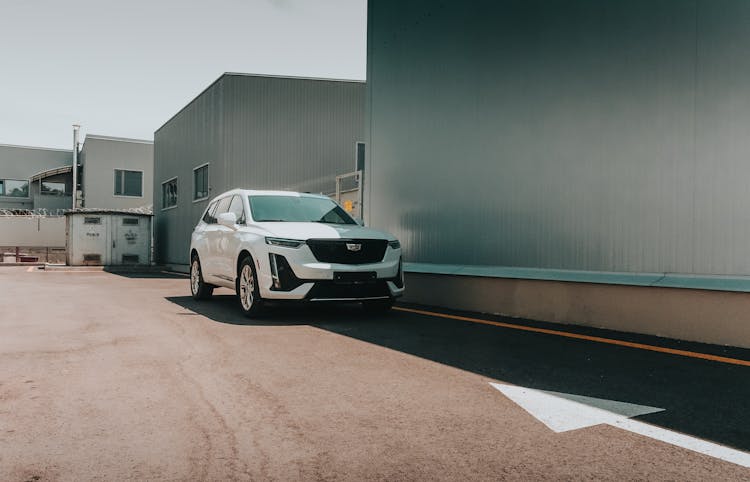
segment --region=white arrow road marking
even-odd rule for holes
[[[750,453],[741,451],[630,419],[631,417],[663,411],[664,409],[578,395],[532,389],[497,383],[489,383],[529,413],[557,433],[602,424],[606,424],[696,452],[746,467],[750,467]]]

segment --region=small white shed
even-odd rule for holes
[[[67,264],[72,266],[89,265],[146,265],[151,264],[152,214],[113,210],[75,210],[66,213],[66,234]]]

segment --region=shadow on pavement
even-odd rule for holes
[[[108,273],[123,277],[134,279],[185,279],[186,275],[171,272],[154,270],[124,270],[113,268],[105,268],[104,271]]]
[[[379,316],[366,314],[357,306],[303,305],[280,305],[258,320],[248,320],[240,314],[234,296],[214,296],[213,301],[197,302],[190,297],[172,297],[167,300],[218,322],[239,325],[308,325],[475,373],[492,379],[532,388],[614,400],[662,408],[667,410],[637,417],[642,421],[744,450],[750,449],[750,368],[716,362],[562,337],[398,311]],[[736,349],[600,330],[468,313],[469,316],[515,324],[530,325],[690,350],[750,360],[750,350]]]

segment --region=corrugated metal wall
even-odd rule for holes
[[[154,250],[157,263],[188,264],[190,235],[206,204],[202,202],[193,203],[193,169],[197,166],[210,162],[209,170],[210,177],[216,174],[214,163],[223,158],[223,147],[221,143],[223,124],[223,95],[222,88],[225,78],[221,78],[155,132],[154,147]],[[162,182],[175,177],[178,182],[178,203],[176,207],[163,211]],[[220,193],[211,177],[210,182],[214,188],[211,192],[211,196]]]
[[[458,1],[446,2],[381,0],[369,3],[367,123],[370,161],[367,168],[366,215],[371,225],[388,229],[401,238],[409,262],[491,265],[590,270],[750,275],[750,54],[750,2],[739,0],[703,1],[660,0],[618,2],[584,1]]]
[[[226,74],[155,133],[155,181],[156,249],[158,262],[187,265],[190,235],[207,201],[192,202],[193,185],[192,170],[202,164],[209,163],[209,180],[211,197],[233,188],[278,189],[329,193],[335,190],[335,175],[355,170],[355,144],[364,138],[364,82],[357,82]],[[176,208],[162,211],[161,183],[174,176],[178,177],[179,202]]]

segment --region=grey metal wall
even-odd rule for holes
[[[518,1],[482,0],[445,2],[380,0],[368,2],[368,149],[366,218],[370,224],[391,230],[401,238],[409,262],[519,266],[568,269],[750,275],[750,54],[750,2],[739,0]]]
[[[355,170],[355,144],[364,137],[364,82],[275,77],[239,74],[224,74],[155,133],[155,165],[154,169],[155,245],[157,262],[188,265],[190,235],[208,201],[193,202],[193,168],[209,162],[210,198],[232,188],[279,189],[327,193],[335,191],[335,175]],[[178,178],[178,203],[176,208],[162,210],[161,183],[174,177]]]
[[[84,193],[84,204],[86,208],[107,209],[120,209],[146,207],[153,204],[153,142],[145,140],[130,139],[88,134],[81,150],[81,162],[83,166],[82,189]],[[115,169],[143,171],[143,195],[139,197],[123,196],[115,196],[114,173]]]

